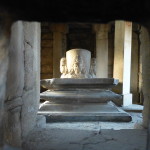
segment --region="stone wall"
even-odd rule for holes
[[[45,79],[52,78],[53,76],[53,33],[50,29],[50,24],[48,23],[41,23],[41,79]]]
[[[95,35],[92,30],[92,24],[70,24],[68,25],[69,27],[69,31],[67,35],[67,50],[77,48],[86,49],[91,51],[92,58],[96,56],[95,51],[96,45],[95,41],[96,39]]]
[[[30,130],[32,130],[35,125],[36,121],[37,112],[39,104],[40,96],[39,98],[40,88],[40,24],[33,22],[26,22],[18,21],[13,24],[11,30],[11,36],[9,50],[9,63],[7,77],[7,91],[5,101],[5,142],[9,145],[16,147],[21,147],[22,141],[28,134]]]
[[[1,13],[0,16],[1,21],[0,28],[0,150],[4,143],[3,141],[4,131],[3,125],[4,119],[4,102],[6,94],[6,83],[7,79],[8,63],[9,62],[8,55],[8,50],[9,52],[8,48],[10,35],[9,36],[10,32],[10,28],[11,24],[3,13]],[[7,28],[5,27],[9,26],[9,28]]]

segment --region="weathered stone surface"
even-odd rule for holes
[[[87,79],[71,79],[67,78],[66,80],[66,78],[62,79],[57,78],[54,78],[50,79],[45,79],[41,80],[41,84],[44,88],[51,89],[64,89],[64,88],[68,90],[71,89],[83,89],[81,88],[88,89],[109,89],[117,85],[119,81],[117,79],[111,78],[97,78],[91,79],[93,78]]]
[[[111,91],[107,90],[95,90],[89,89],[91,90],[87,90],[83,89],[85,90],[81,90],[65,91],[66,90],[58,91],[46,91],[40,94],[40,96],[41,98],[51,102],[52,103],[63,103],[67,104],[80,103],[92,103],[90,104],[97,103],[105,103],[111,100],[112,101],[117,105],[122,105],[122,96]]]
[[[48,125],[46,129],[34,129],[34,131],[29,135],[27,139],[24,143],[23,146],[24,150],[34,150],[32,149],[41,150],[93,150],[142,150],[146,150],[146,141],[147,135],[146,130],[140,129],[129,129],[115,130],[111,129],[105,130],[107,129],[101,129],[101,127],[98,123],[96,130],[95,128],[89,129],[91,130],[88,129],[89,123],[88,123],[82,128],[77,126],[73,126],[72,122],[69,129],[66,124],[68,123],[64,123],[57,125],[60,126],[60,127],[56,128],[57,127],[49,127]],[[62,130],[61,125],[64,126]]]
[[[131,105],[122,107],[122,109],[128,112],[130,111],[131,112],[142,112],[144,107],[143,105],[133,104]]]
[[[91,56],[91,52],[87,50],[83,49],[72,49],[66,52],[66,65],[68,72],[66,76],[66,78],[78,78],[76,79],[85,78],[90,78],[89,72],[90,70]]]
[[[34,89],[33,89],[29,91],[25,91],[22,98],[23,102],[23,104],[21,114],[21,120],[22,134],[23,139],[29,132],[29,131],[33,129],[33,128],[36,124],[36,117],[38,109],[39,100],[38,97],[38,93],[35,87]]]
[[[17,147],[21,147],[22,140],[21,133],[22,135],[21,124],[21,113],[22,103],[22,99],[23,98],[19,97],[18,98],[7,101],[5,101],[5,141],[6,143],[11,145],[12,146]]]
[[[9,32],[10,22],[8,21],[9,19],[8,20],[4,19],[3,15],[1,13],[0,16],[1,21],[0,30],[0,34],[1,32],[0,37],[0,150],[3,144],[3,134],[4,136],[3,132],[4,132],[3,126],[4,122],[3,124],[4,115],[3,117],[4,113],[4,102],[6,94],[6,86],[7,76],[8,64],[9,58],[8,54],[9,50],[8,51],[9,37],[10,39],[9,34]]]
[[[20,21],[15,23],[12,27],[12,31],[10,47],[10,56],[9,54],[10,62],[8,75],[7,86],[7,95],[5,103],[5,111],[6,109],[5,118],[5,142],[12,146],[17,147],[21,147],[22,141],[29,132],[36,124],[36,117],[38,108],[39,100],[40,86],[39,82],[40,78],[40,24],[36,23],[22,22]]]
[[[142,72],[143,88],[144,102],[143,119],[143,123],[144,127],[148,127],[150,112],[150,92],[149,94],[150,88],[150,60],[150,39],[148,30],[146,28],[142,27],[141,30],[140,39],[141,43],[140,48],[142,52]]]
[[[23,25],[21,21],[20,21],[13,23],[11,30],[11,36],[9,50],[9,66],[8,71],[7,88],[7,99],[10,100],[14,98],[22,96],[24,85],[24,42],[23,29]]]
[[[112,102],[104,103],[72,103],[71,105],[69,104],[56,104],[48,103],[46,102],[40,109],[39,114],[45,115],[46,117],[46,121],[49,122],[54,122],[79,121],[77,122],[84,121],[114,121],[119,122],[117,121],[128,122],[132,120],[132,119],[130,115],[121,109],[120,109],[113,104]]]
[[[23,24],[24,28],[24,32],[25,52],[24,50],[25,56],[24,55],[25,59],[25,88],[24,86],[25,90],[27,90],[32,89],[38,81],[37,75],[40,76],[38,75],[40,59],[39,58],[40,40],[40,24],[38,23],[32,22],[34,23],[24,22]]]
[[[17,147],[21,147],[22,138],[21,137],[22,132],[20,131],[22,131],[21,128],[21,119],[20,121],[21,115],[21,107],[19,106],[14,108],[13,108],[9,110],[5,113],[5,122],[6,120],[5,127],[5,142],[13,146]]]
[[[22,103],[22,99],[23,98],[19,97],[18,98],[7,101],[5,101],[5,109],[6,111],[14,109],[17,107],[22,106],[23,102]]]
[[[22,134],[23,139],[35,125],[36,123],[36,118],[38,107],[40,96],[39,98],[40,88],[40,44],[40,24],[35,22],[30,23],[28,22],[24,22],[23,24],[24,28],[25,46],[25,83],[24,92],[22,97],[23,103],[21,114],[21,120]]]
[[[45,128],[46,126],[46,120],[45,116],[41,115],[37,115],[36,122],[36,127],[41,128]]]
[[[140,47],[140,42],[138,38],[139,38],[139,30],[137,29],[134,31],[132,31],[132,44],[131,59],[131,81],[130,79],[131,85],[131,92],[133,95],[133,103],[135,104],[140,102],[139,97],[140,99],[139,92],[139,84],[140,80],[139,77],[140,63],[141,63],[139,58],[140,56],[139,57],[140,53],[139,51]]]

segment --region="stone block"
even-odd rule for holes
[[[23,92],[24,84],[24,42],[23,29],[23,25],[21,21],[20,21],[13,23],[11,30],[12,31],[11,34],[9,50],[9,66],[8,70],[7,87],[7,99],[10,100],[17,97],[21,96]]]
[[[111,91],[107,90],[97,90],[95,91],[91,89],[89,90],[85,90],[85,89],[83,90],[65,91],[66,90],[58,91],[46,91],[40,94],[40,96],[41,98],[51,102],[52,103],[63,103],[67,104],[80,103],[105,103],[111,100],[112,101],[117,105],[120,106],[122,105],[122,96]]]
[[[40,41],[40,24],[38,23],[31,23],[25,22],[23,23],[24,27],[25,49],[24,53],[25,61],[24,69],[25,71],[24,83],[25,81],[25,87],[24,85],[25,90],[28,90],[33,88],[34,86],[35,88],[36,83],[39,83],[39,77],[40,59]]]
[[[128,122],[132,120],[131,116],[127,113],[121,109],[115,106],[112,102],[104,103],[83,103],[65,104],[57,104],[47,103],[47,102],[42,105],[40,111],[37,113],[46,116],[46,121],[49,122],[64,122],[68,121],[72,122],[76,121],[80,122],[85,121],[103,121]]]
[[[29,91],[24,91],[23,98],[22,96],[23,103],[21,115],[21,119],[22,133],[23,139],[29,132],[29,131],[33,129],[33,128],[36,124],[36,117],[38,109],[39,101],[39,96],[38,98],[39,92],[38,94],[39,90],[38,92],[35,88]]]
[[[12,109],[7,111],[5,114],[5,139],[6,143],[7,143],[13,146],[20,147],[21,147],[22,138],[21,137],[21,133],[22,135],[21,130],[22,132],[21,127],[21,108],[20,106],[18,107],[12,108]]]
[[[103,89],[107,90],[110,89],[118,84],[119,80],[112,78],[92,78],[80,79],[66,78],[60,79],[62,78],[51,78],[53,79],[49,79],[41,80],[41,84],[44,88],[51,89],[63,89],[64,90],[68,89],[66,90],[77,89]]]
[[[45,128],[46,126],[46,120],[45,116],[41,115],[37,115],[36,122],[36,127],[41,128]]]
[[[40,29],[40,25],[39,23],[31,22],[33,23],[25,22],[23,24],[24,28],[25,48],[24,54],[25,58],[25,66],[24,68],[25,72],[25,76],[24,80],[25,84],[23,93],[22,98],[23,103],[22,107],[21,116],[22,136],[24,138],[28,134],[30,130],[32,130],[36,123],[36,118],[39,102],[40,96],[39,98],[40,88],[40,81],[39,83],[40,77],[40,34],[41,36]]]
[[[6,111],[11,110],[19,106],[22,106],[23,102],[22,103],[22,99],[23,98],[19,97],[18,98],[7,101],[5,101],[5,109]]]
[[[128,94],[123,94],[123,106],[127,106],[132,104],[132,94],[130,93]]]

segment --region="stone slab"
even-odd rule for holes
[[[47,102],[45,102],[45,103],[41,105],[39,110],[38,113],[38,114],[45,115],[46,117],[46,121],[49,122],[59,122],[72,121],[70,122],[77,121],[103,121],[128,122],[132,120],[131,116],[127,113],[113,104],[112,102],[106,103],[101,103],[93,104],[89,103],[71,104],[54,104]]]
[[[119,80],[112,78],[98,78],[82,79],[65,78],[54,78],[50,79],[45,79],[41,80],[41,86],[47,89],[54,89],[52,90],[63,89],[71,90],[78,89],[109,89],[117,85],[119,81]]]
[[[52,103],[84,103],[105,103],[109,101],[111,101],[115,103],[117,105],[122,105],[122,96],[111,91],[107,90],[89,90],[87,89],[85,90],[81,89],[83,90],[66,91],[51,91],[49,90],[44,92],[40,94],[40,98],[51,102]]]
[[[144,107],[144,106],[136,104],[134,104],[127,106],[123,106],[122,109],[129,112],[142,112]]]

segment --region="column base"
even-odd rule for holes
[[[132,105],[132,94],[130,93],[128,94],[123,94],[123,106],[127,106]]]

